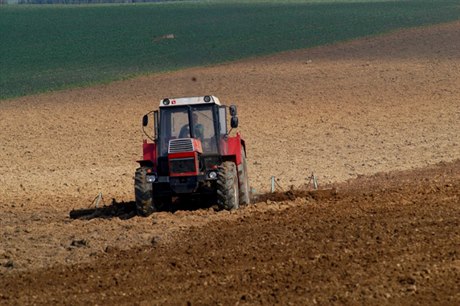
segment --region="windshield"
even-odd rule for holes
[[[160,111],[160,131],[161,135],[160,140],[160,156],[167,155],[169,140],[173,139],[194,137],[195,138],[201,140],[203,151],[205,153],[218,153],[216,135],[214,125],[214,114],[212,105],[198,105],[196,106],[173,107],[163,108]],[[192,120],[190,125],[189,118]]]

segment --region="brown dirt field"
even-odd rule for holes
[[[142,305],[157,304],[213,304],[217,305],[258,304],[306,305],[355,304],[422,304],[459,305],[460,298],[460,161],[422,170],[391,173],[362,178],[339,185],[333,192],[296,192],[286,195],[297,198],[291,201],[267,200],[232,213],[224,212],[184,212],[169,216],[159,215],[147,220],[155,227],[162,226],[168,219],[171,228],[184,227],[174,237],[152,236],[150,245],[123,251],[108,247],[87,263],[5,274],[0,280],[0,303],[21,305],[26,304],[138,304]],[[69,248],[68,253],[75,253],[78,248],[88,249],[97,237],[86,236],[88,241]],[[197,221],[195,225],[185,227],[194,217]],[[200,225],[207,216],[206,227]]]
[[[425,28],[411,29],[377,37],[204,68],[195,68],[92,87],[44,94],[0,102],[0,304],[64,303],[79,304],[144,302],[148,303],[237,304],[316,304],[460,304],[459,228],[460,180],[460,22]],[[212,209],[155,214],[147,219],[132,216],[133,173],[141,153],[140,117],[157,106],[161,97],[214,94],[227,104],[234,103],[239,107],[240,129],[247,140],[251,185],[261,194],[268,190],[270,176],[275,175],[283,192],[269,197],[259,196],[258,203],[235,212],[217,212]],[[89,220],[71,220],[68,215],[72,208],[87,208],[99,191],[108,207],[104,213]],[[313,171],[323,188],[334,186],[334,191],[309,192],[304,186]]]

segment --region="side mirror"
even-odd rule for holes
[[[230,121],[231,127],[232,128],[237,128],[238,126],[238,117],[236,116],[232,116],[231,119],[231,123]]]
[[[235,105],[231,105],[229,108],[230,112],[230,114],[232,117],[237,116],[237,107]]]
[[[142,119],[142,123],[143,127],[146,127],[147,126],[149,121],[148,116],[149,115],[144,115]]]

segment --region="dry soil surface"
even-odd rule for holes
[[[459,304],[460,198],[460,22],[425,28],[420,28],[318,48],[290,52],[211,67],[189,69],[88,88],[49,93],[0,102],[0,304],[59,303],[190,303],[194,304],[291,303]],[[225,103],[239,105],[240,130],[247,141],[251,184],[258,195],[257,204],[232,212],[218,212],[211,209],[157,213],[147,219],[133,215],[133,173],[141,153],[140,117],[156,107],[162,97],[215,94]],[[100,191],[106,206],[88,219],[69,219],[70,210],[87,208]],[[318,177],[322,191],[312,192],[306,185],[312,172]],[[266,196],[272,174],[277,178],[278,194]]]

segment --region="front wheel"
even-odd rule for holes
[[[146,176],[147,172],[145,167],[141,167],[136,169],[134,186],[135,190],[135,194],[136,208],[138,214],[142,216],[147,216],[155,211],[153,204],[152,197],[152,184],[146,181]]]
[[[135,184],[134,182],[135,192],[136,210],[138,215],[144,216],[148,216],[154,212],[166,211],[171,209],[172,199],[170,196],[166,196],[158,197],[153,195],[153,184],[146,181],[147,169],[143,167],[139,167],[141,168],[136,169],[135,176]]]
[[[220,209],[231,210],[239,208],[239,188],[237,168],[234,162],[227,161],[222,164],[219,168],[217,183],[217,195],[218,205]]]

